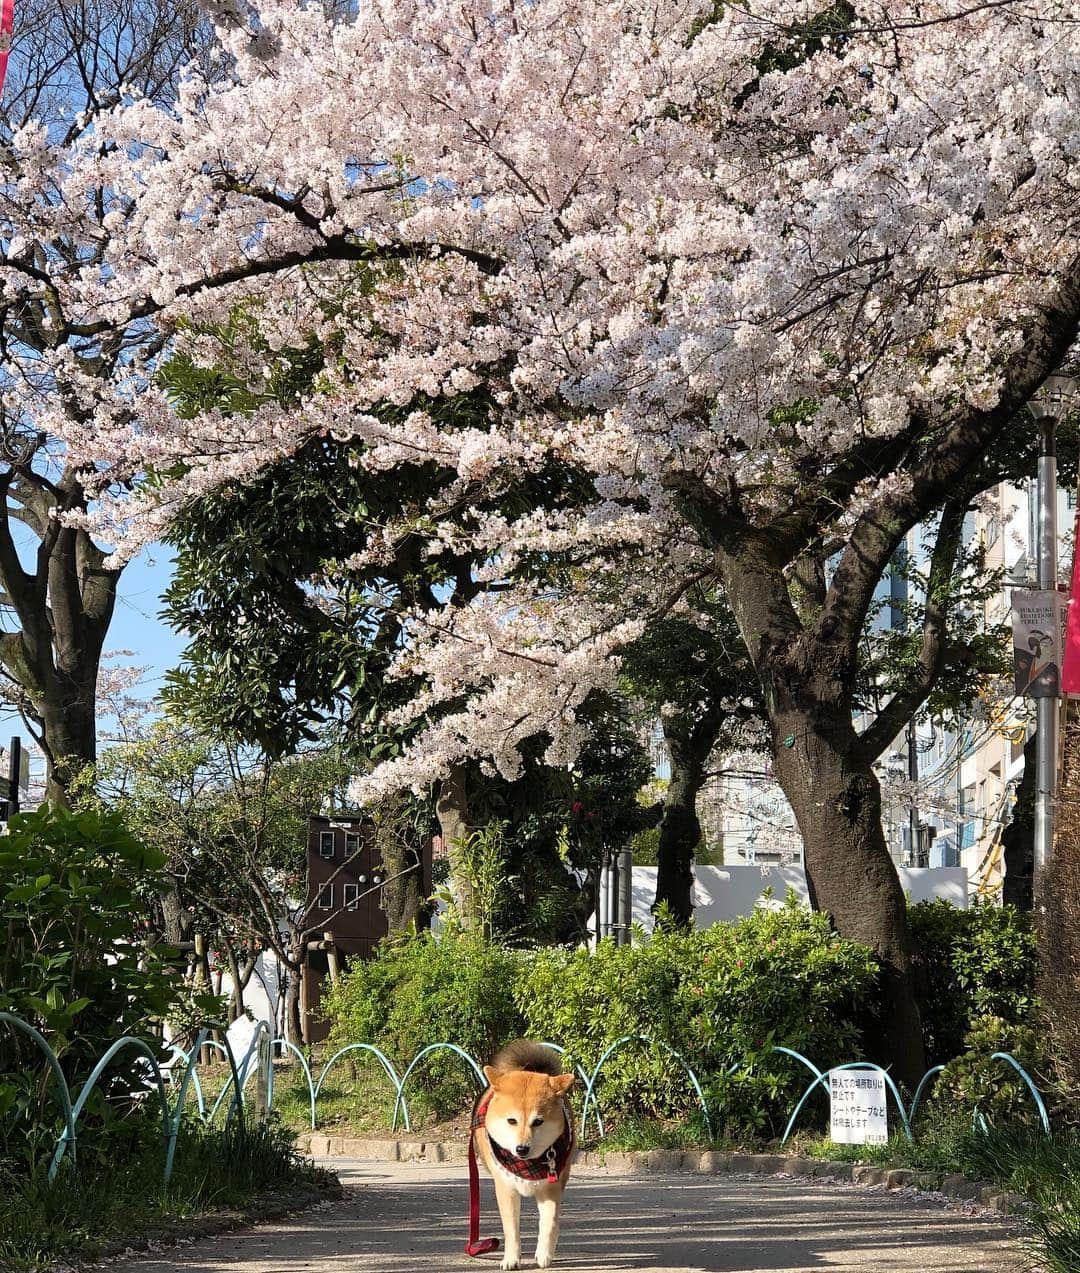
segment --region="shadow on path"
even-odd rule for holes
[[[617,1177],[597,1173],[573,1179],[565,1203],[557,1268],[584,1273],[696,1271],[700,1273],[794,1273],[910,1270],[916,1273],[1019,1273],[1029,1267],[1009,1226],[881,1193],[788,1180],[676,1175]],[[466,1193],[463,1168],[416,1164],[337,1164],[344,1182],[353,1187],[343,1203],[248,1232],[203,1241],[173,1255],[136,1261],[130,1273],[221,1273],[242,1268],[247,1273],[414,1273],[418,1270],[491,1270],[499,1267],[500,1253],[472,1260],[464,1256]],[[523,1207],[523,1268],[534,1267],[535,1207]],[[500,1233],[492,1189],[486,1180],[481,1210],[483,1236]]]

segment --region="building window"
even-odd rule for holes
[[[343,884],[343,905],[345,910],[350,911],[356,911],[358,908],[359,886],[355,884],[348,884]]]
[[[319,846],[320,857],[329,859],[334,857],[335,847],[335,837],[333,831],[324,831],[320,833]]]
[[[358,833],[352,832],[347,832],[345,836],[345,847],[346,857],[350,857],[360,851],[360,837]]]
[[[334,886],[331,882],[320,887],[318,894],[317,906],[319,910],[326,911],[333,910]]]

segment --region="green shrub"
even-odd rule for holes
[[[385,944],[376,959],[351,962],[338,987],[324,1001],[324,1015],[333,1023],[329,1041],[334,1047],[361,1041],[379,1046],[401,1070],[426,1044],[452,1042],[483,1062],[508,1040],[521,1035],[524,1022],[514,1002],[514,987],[521,955],[467,934],[447,935],[438,941],[426,933],[418,938]],[[440,1117],[468,1105],[476,1084],[462,1059],[440,1051],[426,1059],[422,1082],[410,1083],[406,1098],[425,1104]]]
[[[109,1045],[125,1034],[145,1035],[152,1023],[162,1020],[181,986],[168,962],[171,950],[149,946],[139,924],[150,893],[162,886],[163,856],[132,838],[116,815],[45,808],[14,817],[0,843],[0,920],[6,937],[0,948],[0,1010],[16,1015],[41,1032],[59,1058],[70,1087],[76,1089]],[[32,1163],[59,1132],[59,1106],[44,1056],[27,1036],[6,1024],[0,1027],[0,1160]],[[120,1056],[115,1073],[96,1090],[79,1127],[79,1157],[90,1155],[96,1127],[107,1131],[117,1104],[105,1102],[104,1087],[115,1099],[124,1074],[130,1072],[132,1053]]]
[[[804,1053],[820,1066],[852,1060],[860,1048],[854,1023],[875,990],[878,968],[869,950],[837,937],[823,915],[809,913],[792,901],[780,911],[759,911],[741,922],[688,933],[660,932],[641,946],[616,947],[606,941],[595,951],[543,951],[523,967],[517,996],[530,1034],[564,1044],[573,1060],[591,1069],[608,1045],[624,1035],[647,1034],[681,1053],[704,1084],[717,1127],[773,1128],[806,1085],[807,1073],[797,1061],[772,1051],[775,1042]],[[605,1064],[600,1093],[605,1112],[632,1117],[690,1114],[697,1102],[680,1064],[661,1049],[630,1043]]]
[[[1037,1107],[1030,1091],[1020,1075],[1005,1060],[990,1060],[995,1052],[1009,1053],[1024,1067],[1041,1089],[1048,1087],[1046,1058],[1042,1035],[1031,1027],[1008,1022],[999,1017],[987,1015],[976,1019],[965,1037],[962,1053],[948,1063],[937,1080],[933,1096],[934,1106],[948,1105],[965,1111],[969,1117],[979,1112],[989,1123],[1003,1123],[1034,1126],[1038,1124]]]
[[[914,946],[928,1063],[944,1063],[965,1051],[965,1037],[977,1018],[993,1016],[1013,1025],[1027,1022],[1036,1007],[1035,980],[1037,965],[1035,937],[1030,915],[1010,906],[1000,907],[981,902],[966,910],[959,910],[941,899],[909,907],[909,918]]]

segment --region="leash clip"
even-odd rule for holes
[[[556,1168],[556,1155],[554,1146],[547,1151],[546,1157],[548,1169],[547,1183],[556,1183],[558,1179]]]

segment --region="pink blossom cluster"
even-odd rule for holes
[[[370,0],[345,17],[293,0],[260,0],[212,5],[228,75],[190,70],[172,110],[130,97],[62,148],[35,127],[18,135],[0,271],[3,303],[46,289],[56,296],[55,368],[84,409],[41,395],[42,361],[5,364],[6,398],[98,475],[93,522],[125,554],[159,534],[179,505],[225,482],[245,481],[318,435],[350,440],[373,472],[432,460],[457,474],[457,486],[423,513],[444,543],[467,540],[490,554],[484,582],[507,582],[469,605],[410,615],[399,668],[427,687],[405,714],[419,729],[413,748],[366,779],[368,789],[420,783],[466,753],[516,773],[520,739],[547,729],[552,762],[571,759],[578,739],[572,711],[592,686],[613,684],[621,645],[709,564],[695,530],[670,495],[672,474],[686,473],[737,495],[743,517],[765,524],[864,437],[888,437],[959,402],[984,411],[1001,398],[1005,362],[1023,342],[1026,321],[1054,298],[1080,260],[1080,31],[1073,0],[964,5],[958,0],[855,0],[848,24],[821,27],[821,3],[785,0],[715,6],[707,0]],[[154,362],[177,348],[209,366],[221,355],[211,331],[242,307],[272,352],[314,336],[334,352],[313,391],[297,404],[181,419],[153,383]],[[596,500],[581,512],[460,519],[472,493],[555,458],[590,475]],[[485,386],[490,396],[487,425],[456,429],[424,406]],[[516,566],[553,552],[577,552],[581,584],[556,590]],[[80,369],[96,341],[127,342],[111,381]],[[835,517],[838,534],[881,494],[875,480]],[[253,386],[270,371],[257,347],[242,370]],[[610,579],[619,552],[631,560],[629,586]],[[389,526],[370,551],[387,551],[397,528]]]

